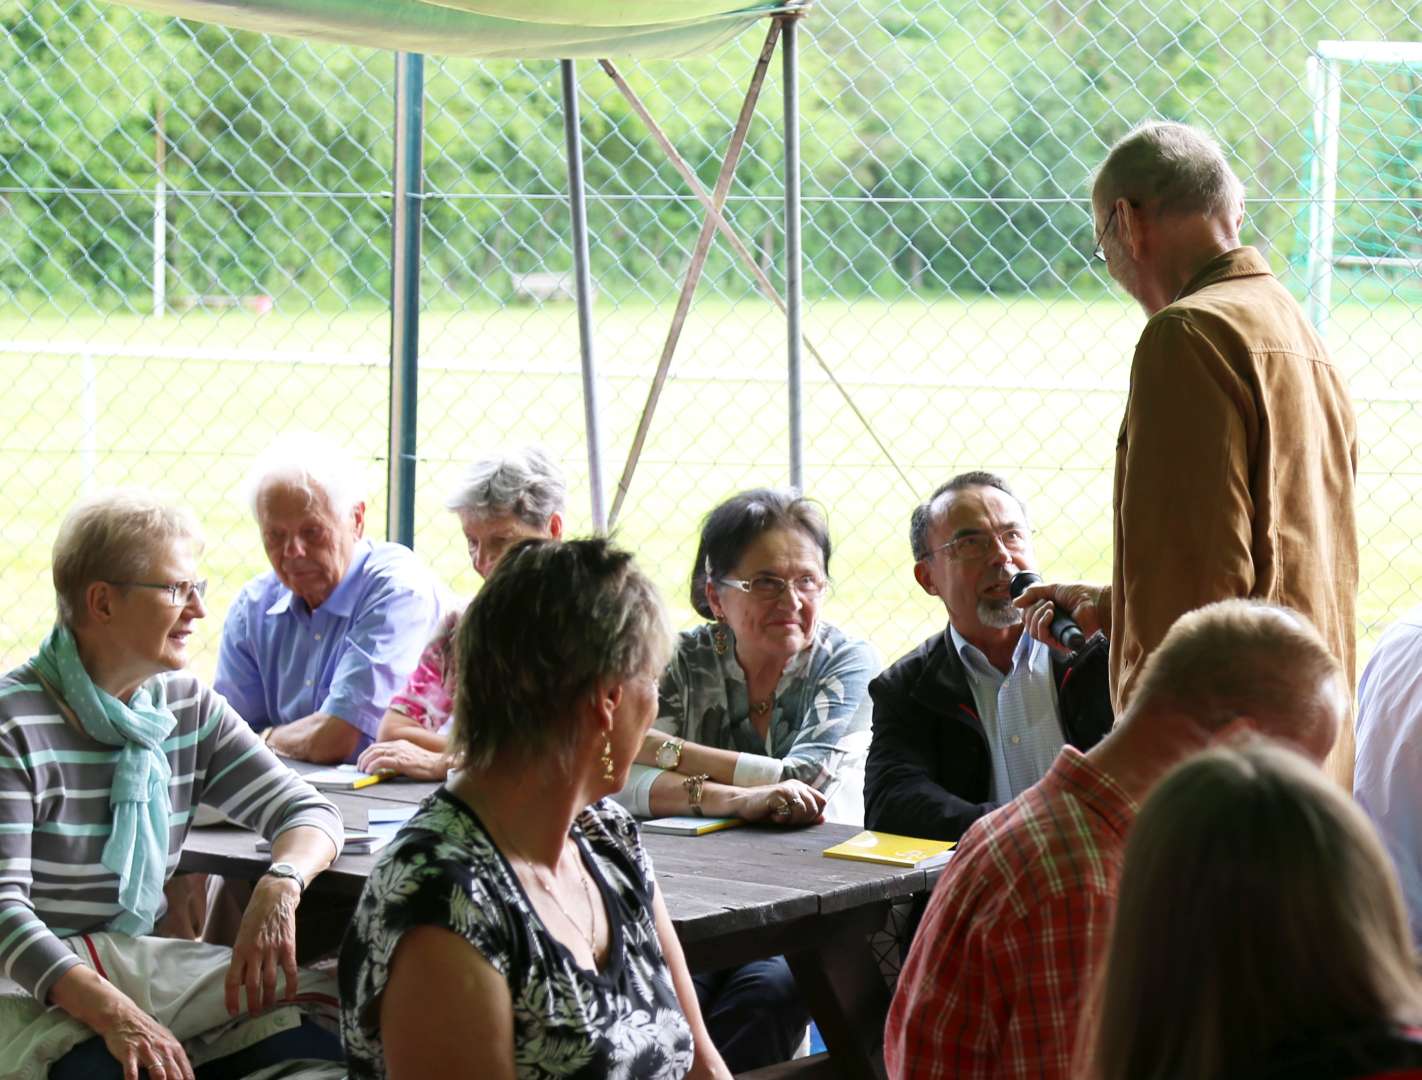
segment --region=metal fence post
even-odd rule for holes
[[[395,139],[392,220],[390,385],[387,538],[414,547],[414,503],[417,443],[418,329],[423,182],[422,165],[424,59],[421,54],[397,53],[396,65]]]
[[[790,484],[803,491],[805,482],[804,471],[802,358],[802,317],[801,170],[799,116],[798,16],[784,18],[781,47],[783,70],[785,184],[784,234],[785,238],[785,300],[786,304],[789,458]]]
[[[152,266],[152,313],[155,318],[162,318],[166,311],[166,273],[167,205],[165,113],[162,95],[155,97],[153,117],[155,135],[154,156],[155,181],[152,232],[153,255]]]
[[[591,321],[591,293],[585,181],[580,133],[580,116],[576,75],[573,60],[561,60],[560,67],[572,229],[575,295],[577,304],[592,523],[598,533],[606,532],[607,518],[603,486],[599,403]]]
[[[1339,125],[1341,102],[1341,80],[1336,59],[1312,55],[1307,58],[1307,83],[1314,105],[1313,128],[1314,159],[1310,175],[1309,237],[1306,306],[1308,315],[1320,334],[1326,333],[1331,305],[1331,290],[1334,261],[1334,242],[1339,154]]]
[[[81,357],[81,403],[80,416],[82,428],[80,443],[80,456],[82,481],[81,492],[86,495],[91,494],[97,485],[98,438],[99,413],[97,383],[97,370],[93,354],[86,350]]]

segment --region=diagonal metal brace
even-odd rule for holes
[[[611,61],[604,59],[598,62],[618,88],[702,206],[710,221],[751,273],[762,293],[783,313],[788,312],[786,303],[724,216],[696,175],[649,112],[643,102]],[[914,487],[887,447],[844,387],[820,352],[808,338],[802,338],[804,345],[910,492],[914,491]],[[630,478],[625,474],[619,485],[619,496]]]
[[[609,531],[616,522],[636,468],[695,292],[698,286],[716,229],[716,221],[709,213],[702,225],[678,300],[672,321],[614,498],[608,520]],[[772,19],[717,179],[712,199],[718,214],[724,207],[746,139],[763,83],[781,33],[781,19]]]

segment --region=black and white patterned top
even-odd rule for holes
[[[652,907],[653,871],[632,816],[608,799],[591,805],[578,816],[571,832],[605,904],[611,937],[603,971],[587,971],[546,929],[507,860],[493,844],[473,810],[443,788],[427,799],[381,856],[365,886],[338,960],[343,1034],[351,1080],[387,1076],[379,1020],[380,997],[389,979],[389,964],[403,932],[420,925],[445,928],[467,940],[507,981],[513,1004],[515,1069],[520,1080],[555,1078],[678,1080],[691,1069],[694,1044],[657,937]]]

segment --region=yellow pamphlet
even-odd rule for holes
[[[937,865],[947,861],[955,846],[954,842],[908,837],[866,830],[841,843],[825,849],[823,854],[829,857],[906,867],[921,867]]]

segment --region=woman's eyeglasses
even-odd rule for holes
[[[132,581],[110,581],[109,584],[124,587],[138,587],[162,591],[168,604],[173,607],[185,607],[193,597],[204,598],[208,583],[205,579],[197,581],[181,581],[170,583],[151,583]]]
[[[721,578],[720,584],[738,589],[756,599],[764,601],[776,601],[788,590],[792,588],[801,600],[812,600],[818,598],[826,589],[828,582],[820,576],[807,574],[788,580],[775,575],[761,574],[749,579]]]

